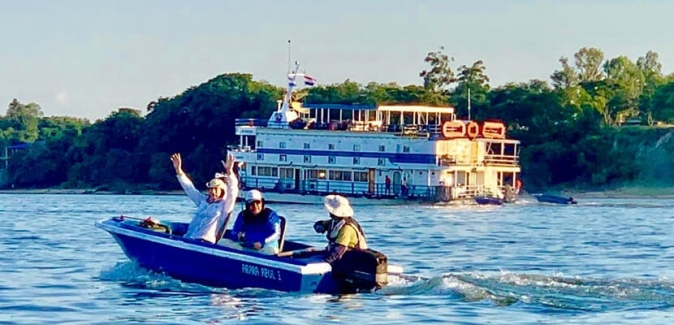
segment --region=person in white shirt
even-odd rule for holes
[[[233,210],[239,191],[238,180],[233,171],[234,162],[234,158],[232,154],[228,154],[226,161],[223,165],[225,169],[224,178],[215,178],[207,183],[208,191],[208,195],[204,195],[198,191],[182,169],[182,163],[180,153],[176,153],[171,156],[171,160],[177,176],[177,178],[186,194],[197,206],[197,210],[189,225],[188,229],[184,236],[186,238],[201,240],[213,244],[217,243],[224,231],[225,222]]]

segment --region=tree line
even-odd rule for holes
[[[664,75],[657,53],[650,51],[635,61],[623,56],[607,59],[598,48],[582,48],[570,58],[560,57],[560,67],[551,73],[550,80],[509,83],[491,89],[485,63],[481,59],[469,65],[456,65],[442,47],[424,57],[427,68],[419,73],[422,84],[401,86],[395,83],[359,83],[349,80],[339,83],[302,89],[293,95],[307,103],[453,105],[459,118],[467,118],[469,101],[473,120],[500,119],[507,124],[509,136],[522,141],[521,162],[525,184],[534,190],[553,186],[602,188],[640,182],[674,183],[674,172],[669,172],[672,159],[668,125],[674,123],[674,74]],[[268,118],[285,89],[254,79],[250,74],[228,72],[170,98],[159,98],[142,109],[120,108],[105,118],[93,122],[77,117],[45,117],[37,103],[24,104],[15,99],[9,104],[6,114],[0,117],[0,148],[22,143],[31,143],[27,149],[14,151],[8,162],[6,187],[23,188],[95,188],[113,190],[164,190],[178,188],[168,158],[170,153],[182,152],[186,170],[197,181],[207,181],[218,167],[228,145],[236,143],[233,120],[242,117]],[[627,120],[641,126],[621,127]]]

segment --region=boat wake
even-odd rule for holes
[[[666,309],[674,307],[674,280],[664,279],[602,279],[508,273],[487,274],[486,273],[453,273],[427,278],[406,275],[389,283],[389,285],[372,294],[382,296],[441,296],[458,302],[488,302],[498,306],[508,306],[514,304],[521,304],[561,310],[572,310],[594,312],[639,309]],[[146,270],[131,262],[120,262],[101,273],[100,279],[104,281],[118,282],[123,286],[152,291],[157,295],[189,295],[224,294],[233,298],[265,298],[295,296],[299,294],[260,289],[242,289],[232,290],[217,288],[182,282],[162,274]]]
[[[577,204],[588,207],[603,208],[613,208],[636,209],[665,209],[674,208],[674,202],[670,201],[664,201],[660,202],[612,202],[590,201]]]
[[[494,275],[475,273],[457,273],[433,277],[428,279],[408,277],[377,292],[384,295],[441,295],[461,301],[489,301],[497,305],[505,306],[517,303],[542,306],[557,309],[599,312],[599,311],[641,309],[645,306],[650,309],[664,309],[674,307],[674,281],[666,279],[653,280],[643,279],[607,279],[577,278],[558,276],[548,276],[528,274],[502,273]]]

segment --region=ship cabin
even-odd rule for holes
[[[337,193],[352,197],[411,199],[434,201],[447,201],[487,194],[501,197],[509,186],[515,188],[519,171],[519,141],[506,138],[506,127],[502,122],[490,120],[481,122],[457,119],[453,107],[438,107],[411,105],[383,105],[303,104],[296,102],[284,106],[279,100],[279,106],[269,119],[256,119],[248,118],[236,120],[236,133],[239,137],[239,144],[228,148],[241,163],[238,170],[244,189],[256,188],[267,192],[318,195]]]

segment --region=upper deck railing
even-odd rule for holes
[[[238,118],[236,119],[235,120],[235,126],[249,126],[262,127],[266,127],[267,125],[267,119],[253,118]]]
[[[484,160],[484,164],[490,166],[514,166],[519,164],[519,158],[514,155],[502,155],[493,154],[489,155],[485,155]]]
[[[308,104],[304,106],[293,104],[291,109],[298,118],[286,121],[278,118],[283,106],[279,107],[269,120],[249,118],[236,119],[235,123],[236,127],[269,127],[280,128],[278,124],[280,119],[288,128],[295,129],[322,130],[360,132],[380,132],[393,133],[400,136],[415,137],[428,137],[441,134],[443,123],[455,120],[454,107],[439,107],[408,105],[386,106],[333,104]]]

